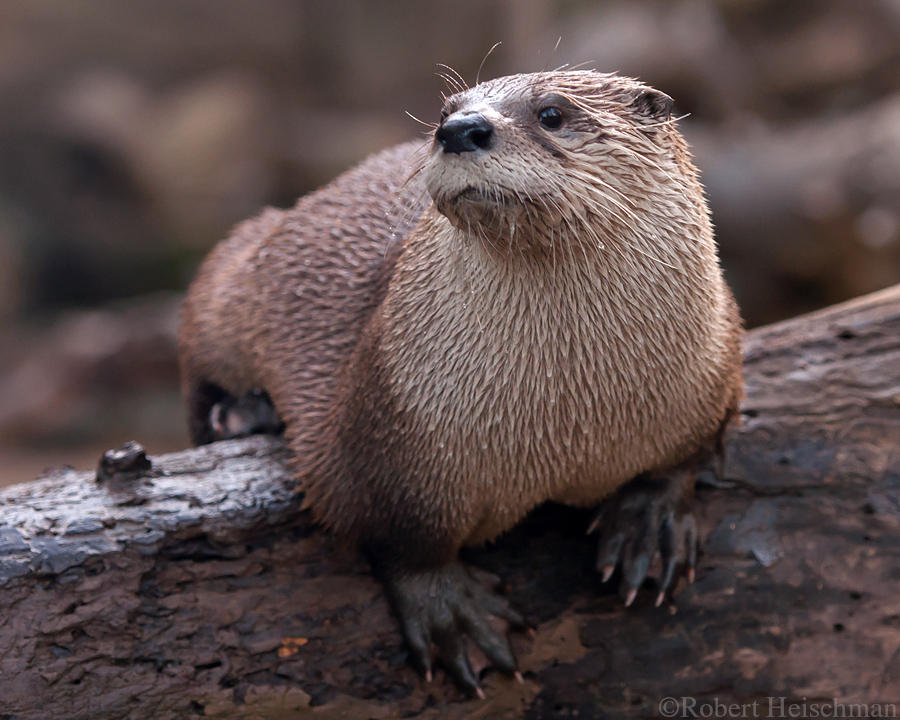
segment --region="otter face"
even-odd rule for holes
[[[515,240],[520,229],[519,243],[551,244],[558,233],[584,235],[584,229],[623,224],[634,229],[641,224],[641,210],[633,200],[652,194],[673,198],[685,192],[683,172],[675,156],[684,146],[670,119],[673,100],[666,95],[632,79],[589,71],[568,71],[509,76],[485,82],[446,99],[424,169],[425,184],[438,210],[456,227],[496,243]]]

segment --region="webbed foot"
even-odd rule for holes
[[[432,676],[431,645],[436,645],[438,660],[457,683],[470,694],[483,698],[484,694],[472,669],[466,647],[466,638],[471,639],[495,667],[518,678],[517,665],[506,635],[495,630],[490,624],[490,615],[499,618],[518,628],[524,627],[524,620],[502,597],[485,588],[463,564],[457,562],[436,569],[414,572],[392,573],[384,579],[388,597],[397,616],[413,662],[429,682]]]
[[[612,497],[602,503],[587,532],[600,531],[596,564],[604,582],[608,581],[617,566],[621,565],[622,575],[620,590],[628,607],[633,602],[654,558],[658,551],[663,564],[655,605],[661,605],[667,593],[677,581],[680,569],[693,583],[698,547],[698,536],[696,522],[691,510],[691,499],[695,475],[693,470],[678,470],[666,476],[641,476],[625,485]]]

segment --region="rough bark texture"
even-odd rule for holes
[[[535,635],[514,637],[526,683],[491,674],[484,678],[487,701],[464,701],[441,673],[426,686],[405,663],[404,649],[378,585],[356,554],[336,547],[303,513],[278,440],[260,436],[153,458],[153,470],[141,479],[96,483],[93,473],[68,470],[0,493],[0,718],[246,718],[529,717],[658,718],[659,701],[668,696],[720,703],[760,701],[758,716],[766,717],[769,696],[858,703],[900,702],[900,286],[852,302],[750,333],[746,343],[746,398],[741,426],[729,433],[729,487],[700,487],[697,505],[705,548],[694,585],[682,588],[668,607],[652,608],[653,591],[645,590],[630,610],[596,576],[584,512],[546,507],[491,547],[469,553],[469,560],[502,576],[514,602],[535,624]]]

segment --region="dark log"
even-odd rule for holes
[[[493,546],[466,554],[471,561],[503,577],[513,601],[535,624],[534,636],[514,636],[525,684],[490,672],[484,679],[487,701],[463,700],[442,673],[428,686],[405,664],[405,652],[381,592],[362,560],[315,528],[300,507],[300,495],[283,467],[285,452],[278,439],[255,437],[153,458],[153,469],[135,480],[125,474],[97,482],[92,472],[65,471],[0,493],[0,718],[244,718],[529,717],[658,718],[663,697],[686,698],[696,713],[732,703],[747,703],[742,716],[769,717],[770,701],[787,714],[790,702],[847,703],[900,703],[900,285],[858,300],[750,333],[746,343],[746,394],[741,425],[729,433],[728,487],[702,485],[696,501],[705,545],[695,584],[681,588],[669,605],[654,609],[652,589],[645,589],[630,609],[594,573],[592,541],[583,537],[585,513],[560,507],[544,507]]]

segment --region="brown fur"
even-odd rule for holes
[[[740,399],[740,318],[721,273],[703,193],[685,143],[669,118],[669,98],[633,80],[586,71],[513,76],[482,84],[449,98],[444,111],[478,110],[497,128],[490,152],[447,154],[434,142],[401,145],[373,157],[285,211],[270,210],[242,225],[205,262],[186,300],[179,341],[183,382],[195,441],[206,441],[208,408],[223,391],[235,395],[264,387],[282,419],[308,503],[323,524],[410,564],[426,566],[452,560],[460,546],[493,538],[543,500],[592,505],[640,472],[671,469],[711,444]],[[563,109],[568,122],[559,133],[544,129],[536,121],[537,109],[547,102]]]

